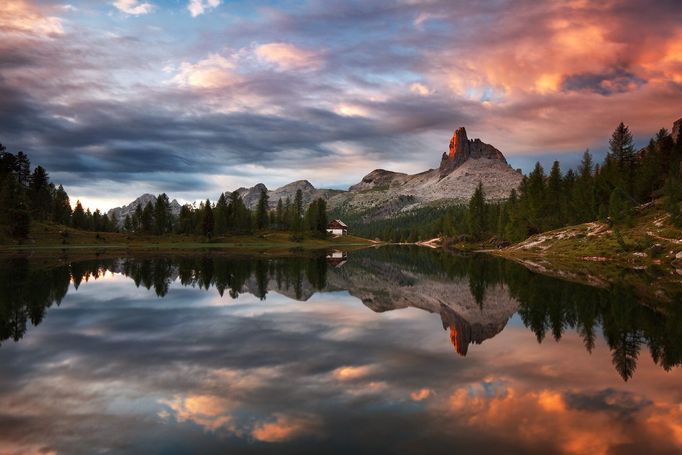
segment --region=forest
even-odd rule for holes
[[[208,200],[197,204],[185,204],[176,217],[171,211],[168,196],[164,193],[158,195],[155,202],[149,202],[144,206],[138,204],[133,214],[122,220],[112,219],[98,209],[92,212],[77,201],[73,209],[68,195],[62,185],[57,186],[51,182],[47,172],[40,164],[32,170],[29,156],[20,151],[15,155],[9,152],[0,143],[0,226],[5,234],[15,239],[25,239],[29,234],[32,222],[46,222],[82,230],[100,232],[124,232],[159,236],[171,233],[212,237],[236,234],[249,234],[266,229],[290,232],[293,240],[300,240],[306,235],[322,238],[326,237],[327,216],[326,201],[322,199],[314,200],[305,209],[301,190],[297,192],[294,199],[279,200],[275,209],[270,211],[267,192],[262,191],[255,211],[247,208],[238,192],[233,192],[227,197],[222,193],[215,204]]]
[[[362,214],[345,214],[344,219],[354,235],[397,242],[411,242],[442,236],[476,242],[491,241],[501,244],[518,242],[534,234],[589,221],[604,220],[616,227],[630,225],[637,205],[660,199],[675,225],[682,225],[680,206],[682,190],[681,164],[682,160],[682,140],[675,143],[668,130],[662,129],[639,152],[635,149],[630,129],[620,122],[609,139],[609,150],[603,162],[596,164],[589,150],[585,150],[578,168],[564,173],[556,160],[547,175],[539,161],[506,201],[491,201],[486,198],[484,187],[481,183],[467,204],[421,208],[393,218],[364,222]],[[297,192],[294,199],[278,200],[275,210],[270,208],[267,192],[262,191],[255,210],[247,208],[238,192],[223,193],[214,204],[208,199],[198,204],[185,204],[177,215],[171,212],[168,196],[164,193],[157,196],[156,201],[137,206],[133,214],[121,220],[111,219],[99,210],[92,212],[77,201],[72,211],[69,197],[63,187],[51,183],[47,171],[39,165],[32,170],[29,158],[24,152],[9,153],[0,143],[0,225],[8,236],[21,240],[28,236],[32,221],[53,223],[78,229],[100,232],[117,231],[161,236],[169,233],[204,236],[208,238],[239,234],[250,234],[267,229],[290,232],[292,239],[298,240],[307,235],[325,238],[328,215],[325,199],[314,200],[306,209],[301,191]]]
[[[682,191],[681,163],[682,159],[682,141],[674,142],[669,131],[663,128],[651,139],[646,147],[638,151],[634,147],[632,135],[628,127],[621,122],[614,131],[609,141],[609,150],[602,164],[596,164],[589,150],[585,151],[578,169],[563,173],[559,162],[555,160],[548,175],[538,161],[530,174],[524,176],[518,189],[513,189],[507,201],[490,201],[486,199],[484,187],[480,184],[468,203],[449,207],[436,206],[418,209],[412,213],[362,224],[360,218],[348,220],[357,235],[397,242],[412,242],[441,236],[458,238],[475,242],[492,240],[500,244],[518,242],[535,234],[576,224],[598,220],[607,221],[615,227],[629,225],[632,221],[635,209],[638,205],[661,199],[674,225],[682,225],[680,206]]]

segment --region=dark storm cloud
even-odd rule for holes
[[[576,410],[591,411],[603,411],[612,413],[620,418],[632,418],[634,414],[653,404],[650,400],[637,396],[634,394],[609,388],[591,393],[583,393],[567,392],[564,396],[567,406]]]
[[[564,81],[562,87],[565,91],[589,90],[602,95],[606,96],[614,94],[632,91],[637,89],[642,85],[646,83],[646,81],[623,69],[617,69],[611,72],[599,74],[585,73],[568,76]]]

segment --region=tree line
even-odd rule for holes
[[[224,192],[214,204],[208,199],[197,204],[184,204],[176,216],[172,213],[168,196],[164,193],[158,195],[155,202],[149,201],[144,207],[139,203],[132,215],[126,215],[121,228],[125,232],[159,235],[171,233],[201,235],[210,238],[236,234],[249,234],[264,230],[274,230],[290,232],[294,240],[301,240],[305,234],[324,239],[327,235],[327,216],[326,201],[322,199],[313,200],[306,209],[304,205],[302,190],[296,192],[293,202],[289,196],[283,201],[280,197],[275,209],[269,207],[269,195],[262,189],[256,207],[253,211],[246,206],[239,192],[235,191],[226,196]]]
[[[660,198],[675,225],[682,226],[682,214],[680,210],[682,199],[682,140],[674,142],[668,130],[661,128],[644,149],[636,151],[629,128],[621,122],[614,131],[609,142],[609,150],[602,164],[596,164],[590,151],[586,150],[577,169],[563,172],[559,162],[555,160],[548,175],[538,161],[530,174],[524,176],[518,189],[513,189],[507,201],[487,201],[484,188],[480,183],[468,203],[450,207],[428,207],[417,210],[414,214],[354,227],[356,233],[386,240],[411,242],[440,236],[465,238],[477,241],[494,238],[506,242],[518,242],[534,234],[576,224],[598,220],[608,221],[617,228],[631,224],[635,207]]]
[[[173,233],[213,237],[231,234],[248,234],[267,229],[291,232],[293,239],[300,240],[306,235],[322,238],[326,237],[327,217],[326,201],[322,199],[314,200],[305,208],[302,191],[298,190],[293,200],[287,197],[284,201],[280,199],[274,209],[270,208],[267,192],[262,190],[256,207],[253,211],[246,207],[239,193],[221,194],[215,204],[208,200],[197,204],[184,204],[177,215],[172,212],[168,196],[164,192],[143,206],[139,203],[133,213],[120,221],[97,209],[93,212],[83,207],[79,200],[72,210],[70,199],[63,186],[52,183],[46,170],[39,165],[32,169],[29,157],[22,150],[15,154],[9,152],[0,143],[0,228],[9,236],[20,240],[28,237],[32,221],[72,227],[76,229],[99,232],[120,232],[162,235]]]

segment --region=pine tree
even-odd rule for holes
[[[123,227],[124,231],[128,232],[132,232],[133,231],[133,227],[131,218],[129,214],[127,214],[124,220]]]
[[[28,157],[24,152],[21,151],[16,154],[17,171],[16,174],[19,185],[24,188],[28,188],[30,181],[30,161]]]
[[[215,235],[220,236],[227,234],[228,218],[228,205],[224,193],[221,193],[220,197],[219,197],[214,210],[214,222],[215,224],[214,229]]]
[[[303,203],[303,197],[302,192],[299,188],[296,193],[295,198],[293,203],[292,216],[292,220],[291,224],[292,228],[295,232],[300,232],[302,229]]]
[[[154,232],[155,225],[154,214],[154,206],[150,200],[142,210],[142,214],[140,220],[140,226],[142,231],[148,234]]]
[[[609,201],[609,217],[611,221],[615,226],[628,225],[631,223],[632,215],[632,205],[626,192],[619,188],[615,188],[611,194]]]
[[[48,174],[42,166],[37,166],[34,171],[30,179],[29,188],[29,200],[33,218],[42,221],[47,220],[51,218],[52,200],[52,190],[50,186]]]
[[[210,200],[207,199],[204,205],[203,211],[202,224],[202,234],[209,238],[213,235],[214,229],[214,221],[215,223],[213,212],[211,205]]]
[[[86,230],[88,224],[85,212],[80,201],[81,200],[77,200],[76,206],[73,212],[72,219],[72,223],[74,228],[79,229]]]
[[[6,233],[17,239],[22,239],[28,236],[30,228],[30,214],[24,201],[24,192],[15,175],[10,174],[3,177],[0,187],[0,224],[4,226]]]
[[[486,213],[485,194],[482,183],[479,180],[479,183],[469,202],[468,209],[468,223],[470,235],[477,239],[482,239],[487,231],[486,220]]]
[[[563,226],[564,222],[561,203],[563,198],[562,177],[559,161],[554,161],[547,182],[547,188],[545,194],[545,201],[542,210],[541,217],[543,220],[542,224],[543,230],[552,230]]]
[[[609,142],[609,156],[613,158],[616,168],[615,177],[612,183],[615,186],[619,186],[625,190],[630,195],[634,195],[635,154],[632,135],[627,127],[622,121],[615,129]]]
[[[266,190],[261,190],[256,212],[256,229],[267,229],[269,220],[268,215],[268,196]]]
[[[317,210],[318,208],[317,224],[316,228],[318,235],[323,238],[326,237],[327,233],[328,218],[327,215],[327,205],[325,200],[319,197],[318,201],[318,205]]]
[[[525,203],[527,210],[527,220],[532,233],[538,233],[542,231],[543,225],[543,220],[546,204],[544,174],[544,170],[538,161],[533,170],[529,175],[526,189],[522,191],[521,198]]]
[[[580,223],[594,220],[596,216],[595,209],[594,181],[593,170],[593,160],[588,148],[584,153],[579,167],[577,180],[573,193],[573,198],[572,208],[575,214],[575,221]]]
[[[171,226],[172,224],[171,219],[169,197],[164,193],[160,193],[157,197],[154,207],[154,233],[161,235],[171,231]]]
[[[70,225],[71,221],[71,215],[72,211],[69,196],[60,184],[59,187],[54,191],[52,204],[53,204],[52,212],[53,220],[56,223],[64,225]]]

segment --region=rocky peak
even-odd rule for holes
[[[485,143],[479,139],[469,140],[466,131],[464,127],[460,127],[454,133],[449,145],[449,153],[443,153],[439,169],[441,178],[449,174],[469,159],[479,159],[483,158],[501,161],[507,163],[503,154],[493,146]]]
[[[349,188],[350,191],[360,191],[372,189],[372,188],[389,186],[397,176],[405,176],[406,174],[380,169],[376,169],[364,176],[360,183],[354,185]]]

